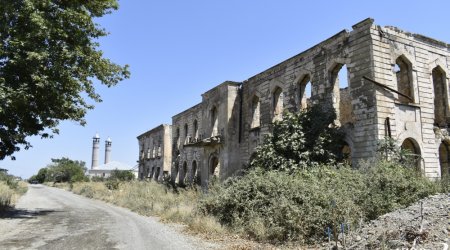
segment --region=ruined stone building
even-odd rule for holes
[[[138,136],[140,153],[139,160],[139,171],[138,175],[140,179],[148,178],[158,180],[163,180],[164,175],[168,176],[170,172],[172,159],[171,134],[171,126],[163,124],[144,133]]]
[[[246,164],[265,134],[270,133],[273,120],[282,119],[283,111],[297,112],[308,105],[317,104],[325,108],[333,108],[337,114],[336,124],[345,131],[347,144],[343,150],[350,152],[352,164],[356,166],[360,161],[375,157],[378,140],[390,136],[419,157],[417,163],[426,175],[433,178],[449,173],[449,144],[448,125],[450,120],[449,95],[450,45],[424,36],[403,31],[393,27],[383,27],[376,25],[372,19],[366,19],[352,26],[352,31],[344,30],[307,50],[284,61],[242,82],[225,82],[204,93],[200,103],[174,116],[171,126],[164,125],[164,134],[171,130],[171,136],[159,136],[156,145],[164,145],[164,159],[171,153],[171,160],[165,160],[163,165],[152,164],[148,152],[153,152],[155,146],[154,129],[139,136],[140,154],[140,172],[147,177],[154,165],[170,172],[171,178],[179,183],[201,181],[204,185],[213,178],[224,179],[238,172]],[[346,79],[340,79],[341,71],[345,71]],[[348,82],[344,87],[341,82]]]

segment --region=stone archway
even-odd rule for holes
[[[450,146],[449,142],[443,140],[439,147],[439,159],[440,167],[441,177],[448,176],[446,177],[450,176]]]
[[[421,163],[421,154],[420,147],[417,142],[417,141],[412,138],[406,138],[403,142],[401,146],[401,149],[406,151],[404,155],[404,159],[405,163],[410,164],[418,169],[420,169]]]
[[[198,181],[197,166],[197,162],[195,159],[192,163],[192,168],[191,179],[193,184],[197,184],[199,183]]]
[[[219,177],[220,169],[220,163],[218,157],[215,155],[213,155],[210,157],[208,169],[209,177],[210,178],[214,177],[217,178]]]
[[[182,170],[182,174],[181,172],[179,183],[182,184],[186,184],[188,180],[187,167],[187,163],[185,160],[183,163]]]

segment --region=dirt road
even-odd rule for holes
[[[158,222],[155,218],[141,216],[122,208],[107,204],[103,202],[89,199],[62,190],[41,185],[30,185],[27,194],[20,199],[14,211],[8,214],[4,218],[0,218],[0,249],[207,249],[216,248],[217,246],[183,235],[173,228]]]

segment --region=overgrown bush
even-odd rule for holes
[[[108,178],[109,180],[126,181],[130,181],[135,179],[135,175],[129,170],[122,170],[114,169],[116,170],[112,170],[109,178]]]
[[[405,207],[420,199],[428,196],[439,191],[439,187],[436,183],[425,177],[415,168],[407,167],[391,161],[380,161],[365,169],[360,170],[364,173],[367,191],[369,191],[365,196],[363,204],[367,219],[374,219],[381,215],[399,208]]]
[[[264,171],[260,169],[252,170],[246,175],[240,178],[231,180],[218,187],[211,189],[209,195],[201,201],[199,208],[204,214],[214,215],[220,222],[236,231],[262,241],[283,242],[292,240],[311,243],[320,241],[325,238],[325,231],[328,227],[336,233],[342,223],[349,225],[353,228],[361,219],[365,220],[372,219],[400,207],[404,207],[419,199],[436,192],[436,187],[433,182],[418,174],[412,169],[388,162],[380,162],[367,170],[356,170],[346,167],[339,168],[323,166],[290,174],[279,171]]]
[[[343,135],[338,128],[333,125],[336,116],[334,110],[324,111],[320,106],[313,106],[298,113],[284,113],[283,120],[274,122],[273,133],[266,136],[262,145],[258,147],[254,156],[250,164],[251,168],[259,167],[268,170],[294,171],[298,169],[304,169],[314,167],[323,164],[332,164],[338,161],[342,160],[343,156],[340,152],[344,144]]]

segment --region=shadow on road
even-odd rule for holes
[[[32,210],[20,209],[16,209],[12,208],[12,209],[5,211],[0,211],[0,219],[29,219],[34,218],[40,216],[44,216],[50,214],[50,213],[63,212],[63,211],[54,210],[42,209]]]

